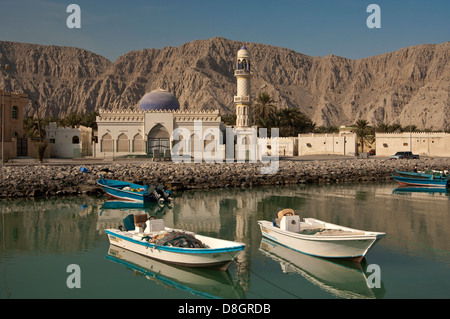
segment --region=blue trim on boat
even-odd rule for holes
[[[208,248],[185,248],[165,246],[161,246],[139,240],[135,240],[135,239],[112,232],[108,230],[105,230],[107,234],[121,239],[150,248],[153,248],[164,251],[181,253],[188,254],[201,254],[218,253],[229,252],[240,251],[245,249],[245,245],[241,245],[232,247],[222,248],[216,248],[212,249]]]
[[[444,188],[449,186],[449,180],[437,179],[418,179],[406,177],[398,176],[392,174],[393,178],[398,182],[403,184],[412,185],[422,186],[435,187],[439,187]]]

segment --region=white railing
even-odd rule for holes
[[[250,71],[248,70],[235,70],[235,73],[233,74],[238,75],[250,75]]]
[[[250,102],[250,96],[234,96],[234,101],[235,103],[244,102]]]

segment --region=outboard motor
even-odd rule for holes
[[[157,201],[159,201],[161,197],[161,196],[158,192],[155,186],[151,185],[149,185],[148,190],[148,194],[149,194]]]
[[[156,189],[157,189],[158,193],[162,196],[162,199],[163,197],[165,201],[169,201],[171,200],[170,195],[164,188],[161,184],[159,185],[158,185]]]

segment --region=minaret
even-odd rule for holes
[[[236,106],[236,128],[243,128],[251,126],[251,103],[252,105],[250,86],[251,73],[250,70],[250,59],[249,54],[246,47],[242,46],[237,55],[237,63],[235,73],[237,80],[237,94],[234,98],[234,102]]]

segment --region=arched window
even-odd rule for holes
[[[13,106],[12,109],[12,119],[18,119],[18,108],[17,106]]]
[[[79,144],[79,137],[75,135],[75,136],[72,137],[72,144]]]
[[[124,133],[123,133],[118,137],[117,142],[117,148],[118,152],[129,152],[129,141],[128,136]]]
[[[106,133],[106,134],[102,136],[101,143],[101,151],[104,152],[113,152],[113,140],[110,134],[108,133]]]

